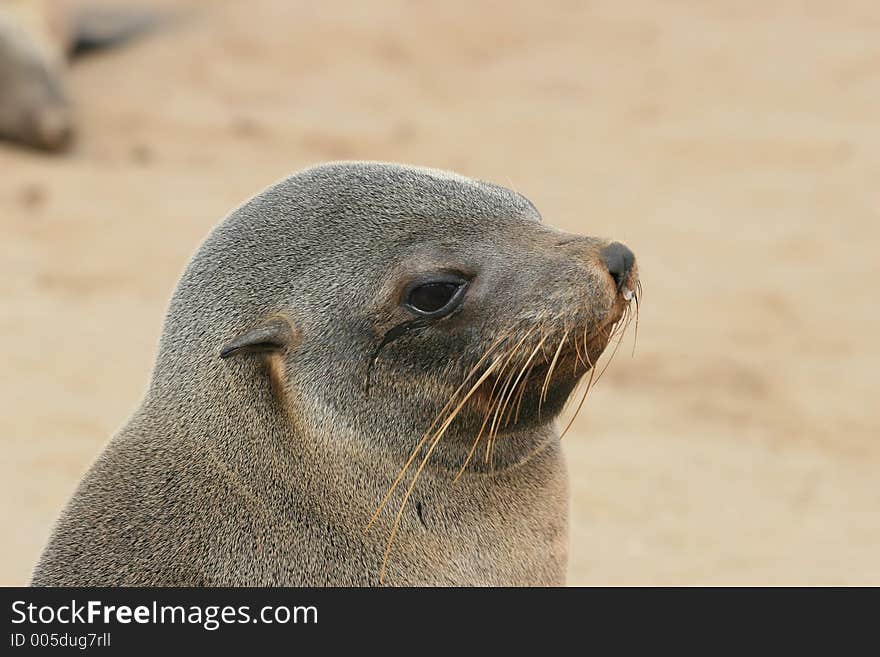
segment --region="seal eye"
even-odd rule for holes
[[[412,310],[420,315],[432,317],[441,317],[453,311],[459,304],[466,284],[462,281],[452,280],[440,280],[421,283],[411,287],[405,297],[405,304]]]

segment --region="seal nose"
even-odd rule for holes
[[[635,257],[631,250],[624,245],[618,242],[612,242],[601,251],[602,258],[608,270],[615,282],[618,291],[620,291],[627,280],[635,261]]]

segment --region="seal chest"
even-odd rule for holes
[[[532,203],[510,189],[444,172],[384,163],[342,162],[306,169],[268,188],[228,215],[196,251],[171,300],[151,383],[143,403],[94,464],[63,513],[33,576],[34,584],[95,585],[546,585],[564,582],[567,548],[567,478],[554,422],[580,379],[593,376],[597,359],[628,318],[639,287],[635,257],[623,244],[565,233],[544,224]]]

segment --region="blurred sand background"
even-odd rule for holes
[[[572,481],[571,584],[880,584],[880,412],[876,399],[880,316],[876,288],[880,239],[880,6],[874,0],[707,2],[702,0],[617,2],[316,2],[219,1],[163,3],[192,13],[177,26],[121,49],[88,57],[69,71],[81,125],[78,145],[68,156],[52,157],[0,144],[0,341],[3,357],[0,416],[3,541],[0,550],[0,584],[25,584],[58,512],[101,447],[136,407],[148,380],[167,300],[189,256],[214,223],[247,197],[299,167],[336,158],[393,160],[446,168],[516,188],[533,200],[548,222],[569,230],[625,240],[637,253],[645,289],[636,356],[629,357],[631,334],[565,442]]]

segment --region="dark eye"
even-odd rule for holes
[[[404,300],[407,306],[418,314],[434,317],[444,316],[456,308],[459,304],[463,296],[463,292],[466,285],[465,281],[449,280],[429,281],[412,286],[407,293]]]

